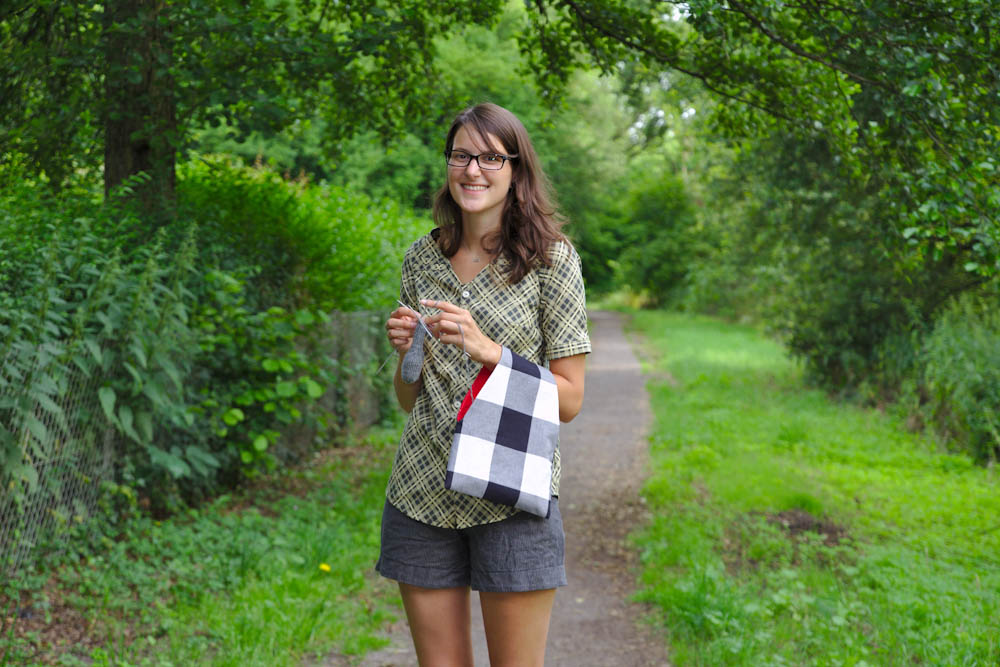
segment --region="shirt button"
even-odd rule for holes
[[[460,408],[461,406],[462,400],[460,399],[455,399],[454,403],[453,404],[456,410]]]
[[[470,297],[470,293],[468,290],[464,290],[461,294],[462,298],[467,299]]]

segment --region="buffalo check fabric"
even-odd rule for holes
[[[543,517],[548,515],[554,454],[558,440],[559,428],[557,387],[550,371],[515,354],[505,347],[501,359],[474,396],[470,389],[468,409],[457,420],[446,473],[445,486],[455,491],[517,508]]]

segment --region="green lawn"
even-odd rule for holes
[[[753,330],[703,318],[658,312],[638,312],[631,326],[646,339],[646,362],[655,421],[651,436],[652,472],[644,493],[656,519],[634,537],[643,563],[640,598],[654,605],[678,665],[1000,665],[1000,502],[995,471],[978,467],[964,456],[948,454],[928,438],[908,433],[897,418],[834,401],[803,384],[800,371],[779,346]]]

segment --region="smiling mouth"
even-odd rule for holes
[[[486,190],[488,186],[484,185],[463,184],[462,187],[465,190],[480,191]]]

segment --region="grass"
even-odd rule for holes
[[[995,473],[909,432],[893,417],[831,401],[822,393],[805,387],[799,371],[778,346],[750,329],[706,319],[658,312],[638,312],[632,324],[646,338],[650,396],[656,421],[651,436],[651,475],[643,492],[654,518],[635,538],[643,568],[639,598],[651,603],[677,665],[991,665],[1000,663],[1000,500]],[[116,665],[298,665],[340,654],[357,657],[382,644],[378,631],[400,611],[396,590],[371,574],[378,543],[379,513],[398,427],[373,432],[350,448],[329,450],[310,465],[259,482],[247,491],[163,522],[134,516],[125,532],[94,533],[89,544],[0,585],[0,664]]]
[[[708,319],[660,312],[637,312],[632,325],[647,341],[650,397],[656,421],[651,435],[652,469],[644,494],[656,518],[634,538],[643,562],[640,598],[652,604],[668,636],[677,665],[987,665],[1000,664],[1000,497],[995,470],[978,467],[967,457],[943,452],[934,441],[908,432],[893,416],[832,401],[804,385],[799,370],[779,346],[753,330]]]
[[[116,665],[297,665],[336,653],[356,657],[385,643],[378,631],[400,611],[397,592],[372,573],[378,549],[379,522],[392,449],[399,428],[371,431],[363,442],[321,453],[312,464],[257,483],[240,495],[221,498],[201,509],[161,522],[141,517],[131,518],[127,532],[112,539],[101,537],[93,550],[69,553],[64,559],[22,579],[21,607],[35,611],[40,618],[35,627],[11,627],[0,640],[0,664]]]

